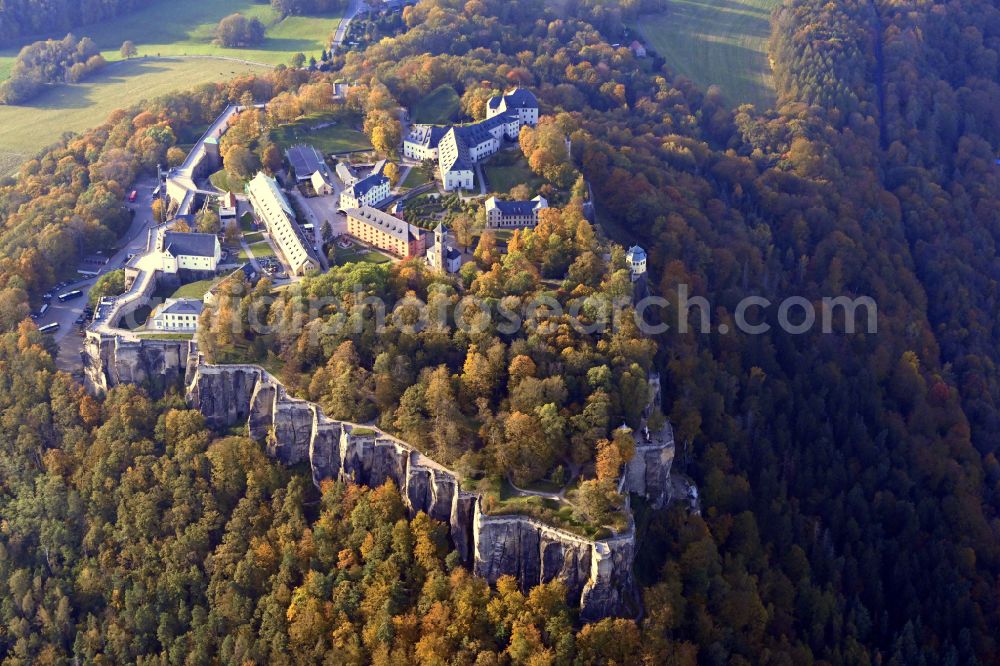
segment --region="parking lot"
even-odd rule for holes
[[[80,366],[80,356],[82,333],[91,313],[87,308],[90,290],[100,276],[123,267],[129,256],[146,250],[148,229],[153,225],[151,206],[156,180],[153,176],[141,180],[134,187],[137,194],[135,202],[124,201],[123,205],[133,211],[133,219],[129,229],[120,241],[118,249],[108,257],[106,263],[98,264],[96,256],[89,257],[87,262],[82,260],[77,270],[96,271],[97,275],[61,283],[49,291],[47,306],[43,314],[34,318],[39,328],[53,324],[59,325],[52,335],[59,345],[57,364],[61,369],[78,370]],[[60,302],[58,295],[79,290],[79,296]]]

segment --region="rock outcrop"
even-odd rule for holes
[[[667,421],[659,432],[650,431],[647,424],[652,411],[659,408],[661,396],[660,376],[656,373],[651,373],[648,382],[650,399],[643,413],[642,424],[639,431],[635,433],[635,454],[625,466],[618,489],[623,494],[632,493],[643,496],[655,508],[660,508],[670,501],[672,484],[670,474],[675,452],[675,441],[671,424]]]
[[[119,384],[137,384],[147,386],[152,394],[159,395],[172,386],[182,386],[189,360],[193,360],[197,356],[195,343],[187,340],[157,340],[134,338],[88,331],[82,353],[86,386],[92,393],[102,393]]]
[[[670,473],[675,452],[673,436],[668,424],[664,437],[669,432],[669,438],[665,442],[646,445],[637,445],[634,456],[626,465],[619,486],[619,492],[642,495],[656,508],[662,508],[671,498],[671,490]]]
[[[486,515],[478,495],[461,490],[457,475],[399,440],[374,428],[328,419],[315,404],[288,396],[282,384],[258,366],[195,364],[189,374],[187,401],[202,413],[211,426],[224,429],[246,423],[251,436],[266,443],[268,454],[287,464],[309,463],[315,484],[330,479],[355,482],[374,487],[392,479],[411,513],[421,511],[450,525],[450,536],[461,559],[492,584],[505,574],[515,576],[524,589],[558,578],[566,585],[570,602],[579,605],[583,619],[590,621],[621,613],[632,582],[631,573],[635,550],[634,529],[607,539],[590,540],[523,515]]]

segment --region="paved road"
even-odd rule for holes
[[[89,291],[99,276],[86,279],[69,284],[55,291],[60,294],[76,289],[84,293],[82,297],[62,303],[54,297],[46,314],[37,321],[39,326],[55,322],[59,323],[61,328],[53,335],[60,347],[59,364],[70,363],[79,366],[79,340],[74,323],[81,314],[88,301]],[[152,176],[137,181],[132,187],[139,193],[136,203],[124,203],[127,207],[134,211],[134,216],[129,229],[119,241],[119,249],[100,270],[101,275],[120,268],[125,264],[128,254],[145,251],[148,229],[154,224],[151,210],[152,192],[156,185],[156,178]]]
[[[336,230],[336,218],[344,217],[336,212],[336,203],[339,199],[339,183],[336,178],[332,178],[334,190],[334,194],[329,196],[315,197],[304,197],[298,189],[293,187],[290,191],[291,195],[298,203],[300,208],[305,212],[309,223],[313,225],[313,243],[316,254],[320,261],[322,270],[325,271],[329,269],[329,262],[323,252],[322,226],[324,221],[329,221]]]
[[[364,0],[352,0],[352,1],[345,12],[343,20],[339,24],[337,29],[331,42],[331,51],[335,52],[342,43],[347,34],[347,30],[351,21],[354,17],[362,8],[365,5]]]

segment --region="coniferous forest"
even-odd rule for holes
[[[1000,329],[995,322],[1000,272],[1000,8],[986,0],[917,2],[785,0],[773,15],[771,47],[778,98],[776,109],[732,108],[651,57],[640,62],[622,43],[623,27],[652,4],[590,0],[423,0],[402,12],[405,31],[331,60],[332,72],[287,69],[210,84],[116,112],[92,131],[62,138],[0,185],[0,654],[5,664],[121,663],[722,664],[991,664],[1000,660]],[[520,297],[559,286],[580,293],[616,293],[629,287],[620,252],[601,257],[598,238],[647,248],[650,289],[672,298],[680,284],[710,302],[712,323],[731,323],[741,298],[869,296],[878,304],[878,332],[786,334],[766,310],[770,332],[754,335],[668,331],[648,340],[629,331],[601,344],[564,331],[513,338],[488,330],[479,337],[435,331],[313,339],[304,331],[244,344],[261,358],[277,358],[298,380],[290,387],[342,418],[371,419],[457,465],[498,467],[529,480],[539,476],[524,448],[591,464],[616,453],[601,433],[635,415],[648,373],[661,374],[664,410],[678,438],[675,467],[700,489],[700,516],[675,503],[659,511],[637,507],[639,546],[635,572],[643,614],[582,625],[556,582],[523,593],[507,578],[492,589],[459,564],[442,523],[407,515],[394,487],[313,486],[308,470],[282,467],[241,433],[211,432],[176,392],[159,399],[132,385],[95,398],[53,364],[54,345],[25,318],[84,255],[109,244],[129,226],[120,204],[136,176],[183,157],[181,138],[242,99],[271,102],[231,129],[222,145],[266,166],[274,155],[265,130],[305,114],[330,111],[336,79],[356,82],[342,104],[361,121],[376,148],[395,146],[401,127],[392,112],[449,83],[468,117],[480,117],[488,93],[520,84],[535,91],[547,121],[522,139],[533,171],[570,184],[571,196],[535,230],[514,236],[502,258],[486,240],[457,279],[483,298]],[[354,286],[392,301],[411,294],[448,299],[452,294],[420,266],[344,266],[302,284],[315,295],[347,299]],[[269,306],[271,322],[290,316],[302,293],[289,290]],[[208,351],[233,343],[222,325],[201,338]],[[583,182],[591,185],[598,223],[582,216]],[[0,38],[30,30],[0,11]],[[545,150],[556,128],[570,140],[570,150]]]

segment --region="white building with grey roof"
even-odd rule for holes
[[[159,256],[160,270],[169,274],[175,274],[182,270],[202,272],[215,272],[221,257],[221,247],[217,236],[212,234],[171,231],[161,227],[157,232],[155,249]]]
[[[540,211],[548,207],[547,199],[539,195],[528,201],[507,201],[498,199],[494,196],[489,197],[485,202],[486,218],[486,226],[490,228],[505,228],[534,227],[538,221]]]
[[[373,173],[343,190],[340,196],[340,208],[344,210],[368,206],[376,207],[390,197],[390,180],[379,173]]]
[[[291,273],[300,275],[319,268],[319,263],[314,254],[312,246],[304,237],[296,221],[294,210],[274,179],[260,171],[246,186],[247,194],[256,214],[264,223],[268,231],[272,242],[277,248]]]
[[[405,157],[418,160],[437,159],[442,184],[445,190],[462,189],[472,189],[474,181],[473,173],[474,165],[499,151],[504,140],[517,140],[521,126],[538,124],[538,101],[530,91],[518,88],[501,96],[494,96],[487,102],[487,119],[478,122],[462,125],[435,126],[431,125],[414,125],[402,144]]]
[[[537,124],[539,117],[539,106],[537,98],[531,91],[524,88],[517,87],[503,95],[491,97],[488,101],[486,106],[487,118],[509,113],[517,116],[522,123],[533,126]]]
[[[171,332],[194,332],[197,328],[199,318],[204,308],[203,300],[188,298],[169,298],[150,315],[146,326],[148,329]]]

